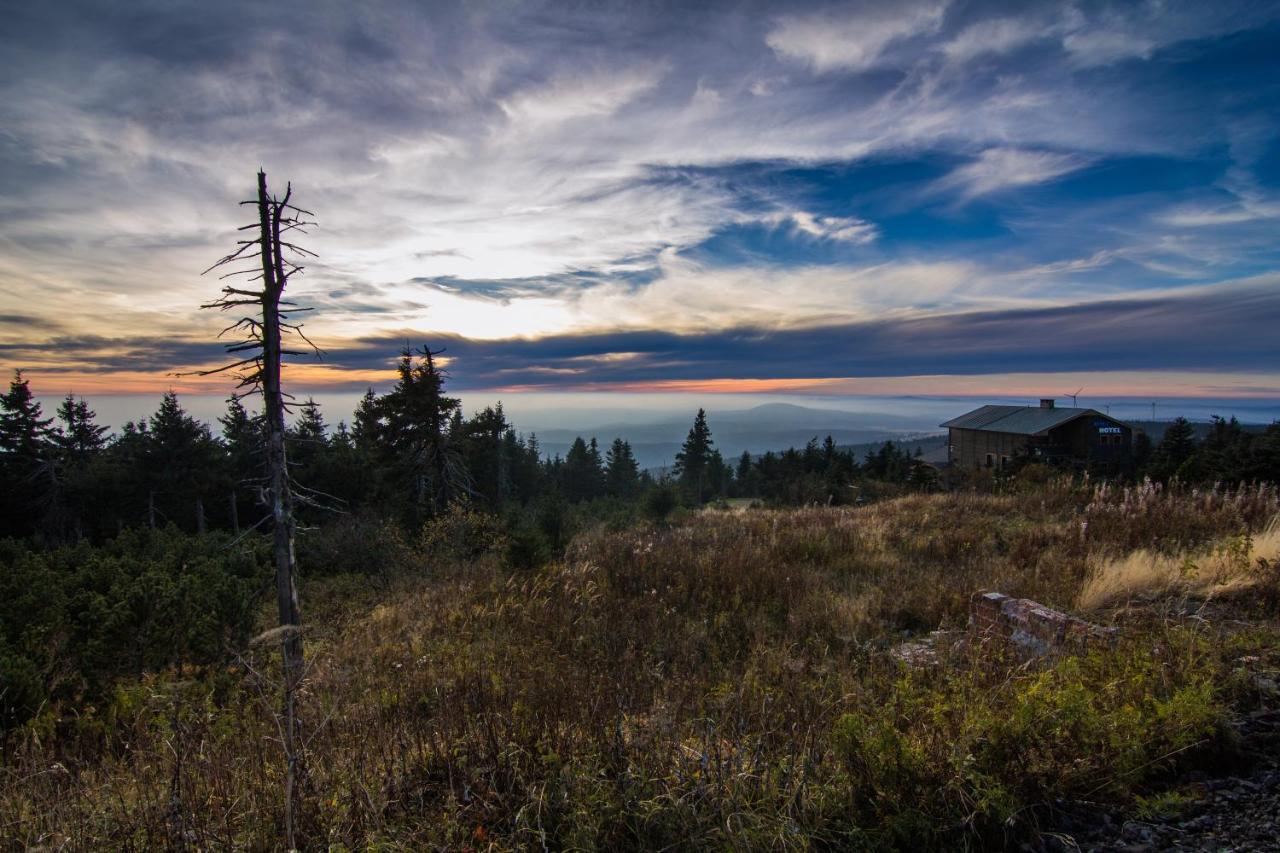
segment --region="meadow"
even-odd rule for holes
[[[301,837],[308,849],[614,850],[619,849],[989,849],[1037,842],[1065,813],[1102,802],[1139,804],[1159,795],[1187,768],[1218,768],[1242,760],[1229,722],[1271,700],[1257,685],[1280,669],[1280,584],[1275,526],[1280,500],[1275,488],[1116,487],[1051,479],[1013,482],[997,493],[914,494],[852,507],[679,509],[666,520],[595,525],[573,536],[563,556],[532,570],[513,565],[501,525],[461,506],[413,531],[358,519],[307,535],[299,550],[308,668],[301,699],[306,748]],[[273,849],[280,838],[282,770],[278,708],[278,654],[266,609],[253,617],[257,641],[228,639],[216,662],[159,667],[115,680],[96,703],[53,702],[5,735],[0,770],[0,835],[11,849]],[[961,642],[971,596],[982,589],[1027,597],[1121,628],[1116,645],[1039,661],[1025,661],[999,645]],[[936,630],[947,631],[932,663],[906,664],[892,650]]]

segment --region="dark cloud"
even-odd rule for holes
[[[328,353],[330,363],[350,368],[386,367],[405,342],[445,348],[452,359],[450,370],[456,387],[473,388],[526,385],[565,386],[695,379],[763,379],[964,375],[1017,372],[1212,369],[1243,371],[1272,370],[1280,356],[1280,339],[1272,333],[1280,323],[1280,293],[1273,287],[1228,287],[1175,297],[1135,298],[1053,308],[965,313],[787,330],[740,328],[711,333],[682,335],[653,331],[549,337],[535,340],[480,341],[445,335],[422,336],[409,330]]]
[[[37,343],[14,343],[0,344],[0,359],[21,368],[24,363],[41,362],[41,372],[108,373],[119,371],[181,371],[195,365],[206,365],[225,358],[225,347],[215,342],[146,337],[114,338],[87,336],[61,336]],[[58,365],[52,366],[49,361],[57,359]]]
[[[26,330],[46,332],[54,331],[60,328],[59,324],[50,319],[29,314],[6,313],[0,315],[0,325],[16,327]]]

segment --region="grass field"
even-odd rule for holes
[[[1046,482],[999,495],[916,495],[854,508],[705,510],[676,517],[668,524],[581,533],[562,560],[530,573],[508,570],[495,540],[444,560],[438,532],[379,549],[397,562],[380,575],[338,575],[305,584],[309,665],[303,701],[307,750],[303,836],[313,849],[959,849],[1014,845],[1053,825],[1055,803],[1071,799],[1123,801],[1155,792],[1175,768],[1212,763],[1233,755],[1227,720],[1261,702],[1256,678],[1280,668],[1274,527],[1280,503],[1275,490],[1207,491],[1101,488]],[[276,718],[275,649],[263,642],[213,669],[160,672],[119,686],[106,706],[42,715],[7,739],[0,788],[0,832],[14,848],[273,848],[279,835],[281,762]],[[937,666],[907,667],[886,652],[907,638],[941,628],[963,628],[971,594],[992,589],[1073,610],[1123,629],[1116,647],[1032,665],[990,648],[945,648]]]

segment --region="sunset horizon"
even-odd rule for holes
[[[730,393],[1022,398],[1085,388],[1092,398],[1280,400],[1280,253],[1273,235],[1280,215],[1278,17],[1265,7],[1029,6],[1017,11],[939,0],[894,6],[713,4],[695,11],[659,5],[568,10],[552,6],[385,7],[352,17],[325,10],[298,22],[282,11],[255,11],[247,34],[234,7],[134,14],[73,6],[16,8],[0,46],[9,75],[3,86],[4,237],[0,247],[0,351],[43,398],[164,394],[225,398],[235,387],[229,376],[184,376],[222,364],[221,315],[198,308],[215,297],[221,282],[201,272],[234,246],[258,166],[316,217],[303,243],[318,255],[289,287],[324,358],[294,357],[285,374],[295,395],[387,389],[403,346],[443,349],[452,389],[489,397],[595,391],[603,407],[636,392],[715,398]]]

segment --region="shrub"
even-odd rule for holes
[[[6,671],[14,673],[14,695],[20,692],[27,698],[6,708],[10,723],[32,712],[33,696],[74,703],[102,697],[117,678],[184,664],[207,664],[223,659],[228,648],[243,645],[255,618],[254,596],[270,573],[263,544],[255,538],[229,549],[227,536],[195,537],[170,528],[156,531],[130,531],[98,548],[85,544],[44,553],[6,547],[0,571],[0,651]]]

